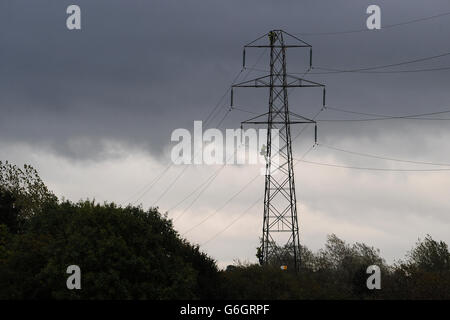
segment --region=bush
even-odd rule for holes
[[[198,247],[189,244],[178,236],[170,221],[160,215],[156,209],[145,211],[136,207],[119,208],[112,204],[101,205],[86,201],[75,204],[68,202],[64,202],[30,218],[25,233],[9,237],[9,241],[2,246],[3,250],[0,279],[0,297],[18,299],[163,299],[189,299],[206,297],[206,293],[212,298],[214,293],[214,281],[218,281],[217,268],[214,261],[199,251]],[[67,290],[66,285],[66,268],[72,264],[80,266],[82,274],[82,290]]]

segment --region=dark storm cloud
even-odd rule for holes
[[[369,4],[380,4],[382,11],[382,23],[389,24],[450,11],[447,1],[360,1],[352,0],[314,1],[110,1],[37,1],[3,0],[0,5],[0,113],[0,136],[2,141],[21,142],[48,146],[57,152],[74,159],[84,159],[110,155],[102,153],[100,141],[110,139],[135,147],[142,147],[158,155],[169,142],[171,130],[180,127],[191,128],[193,119],[205,119],[241,66],[241,46],[273,28],[281,28],[292,33],[350,30],[365,28],[366,9]],[[398,114],[433,111],[449,107],[449,71],[403,74],[366,74],[310,75],[310,78],[327,84],[328,104],[368,112]],[[450,17],[442,18],[380,31],[330,36],[306,36],[302,37],[314,46],[314,65],[338,68],[352,68],[386,64],[449,52],[448,36]],[[340,124],[327,124],[324,133],[334,136],[367,135],[399,129],[381,123],[376,126],[347,126]],[[82,12],[82,31],[68,31],[65,27],[65,9],[72,3],[80,5]],[[306,102],[293,92],[291,102],[296,111],[310,117],[319,106],[318,96],[311,96]],[[229,127],[237,127],[247,114],[232,114],[225,123]],[[450,57],[417,65],[419,67],[450,66]],[[264,112],[264,92],[257,103],[247,103],[256,111]],[[302,58],[302,53],[289,53],[291,71],[302,66],[294,62],[296,57]],[[249,65],[256,59],[260,52],[248,52]],[[349,116],[330,113],[328,117],[340,118]],[[214,122],[219,121],[225,111],[225,106]],[[238,93],[244,102],[248,93]],[[412,65],[403,68],[416,68]]]

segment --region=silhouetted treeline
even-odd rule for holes
[[[229,266],[227,271],[222,273],[224,286],[223,297],[230,299],[450,299],[450,254],[446,243],[435,241],[429,236],[422,240],[417,242],[416,246],[408,253],[405,259],[389,266],[380,256],[378,250],[361,243],[350,245],[334,235],[330,235],[327,240],[325,248],[314,254],[306,248],[302,247],[302,264],[299,274],[282,271],[278,265],[264,268],[255,264],[239,264],[235,266]],[[375,265],[380,266],[381,290],[369,290],[366,283],[370,275],[366,272],[367,266]]]
[[[222,271],[217,268],[216,262],[193,245],[182,239],[174,229],[171,221],[154,209],[146,211],[139,207],[122,208],[112,204],[97,204],[91,201],[71,202],[58,200],[46,187],[32,167],[25,166],[23,170],[8,163],[0,163],[0,299],[450,299],[450,254],[446,243],[433,240],[430,236],[419,241],[403,260],[388,266],[375,248],[359,243],[350,245],[334,235],[329,236],[324,248],[315,253],[302,246],[301,253],[301,269],[298,274],[281,270],[277,263],[263,267],[259,265],[238,263]],[[70,265],[77,265],[81,267],[82,290],[68,290],[66,286],[66,268]],[[369,290],[365,283],[370,275],[365,272],[369,265],[378,265],[381,271],[381,290]]]

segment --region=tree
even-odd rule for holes
[[[121,208],[111,204],[102,205],[87,201],[74,204],[66,201],[31,217],[27,224],[27,232],[15,236],[6,244],[4,251],[9,253],[0,258],[0,298],[17,299],[190,299],[204,297],[207,291],[212,299],[218,287],[217,280],[217,268],[214,261],[181,238],[173,228],[171,221],[164,217],[155,209],[144,211],[138,207]],[[82,290],[67,290],[66,285],[66,268],[70,265],[77,265],[81,268],[82,280]]]
[[[388,289],[390,297],[404,299],[450,299],[450,255],[447,244],[442,241],[434,241],[431,236],[427,235],[424,240],[419,239],[415,246],[407,255],[405,261],[399,261],[394,267],[393,273],[389,280],[389,286]]]
[[[269,245],[268,251],[267,264],[268,265],[274,268],[279,268],[282,266],[286,266],[288,271],[295,271],[295,259],[293,255],[293,251],[292,244],[286,244],[283,246],[279,246],[274,240],[270,240],[268,245]],[[309,269],[313,268],[314,255],[307,247],[300,245],[297,259],[297,263],[299,264],[301,269]],[[263,257],[262,248],[263,240],[264,239],[260,238],[260,245],[257,249],[256,256],[258,259],[260,265],[263,265]]]
[[[56,196],[50,192],[39,176],[36,170],[29,165],[25,164],[23,170],[7,162],[0,161],[0,224],[5,224],[11,231],[16,233],[21,231],[27,219],[37,213],[42,212],[46,206],[56,204],[57,200]]]
[[[408,257],[407,265],[411,268],[419,269],[424,271],[433,272],[446,271],[450,271],[450,253],[447,245],[445,242],[441,241],[438,242],[432,239],[431,235],[427,235],[423,241],[419,240],[414,248],[409,252]]]
[[[0,187],[0,225],[4,225],[11,232],[16,233],[19,231],[20,227],[24,223],[24,219],[20,215],[19,209],[16,204],[16,199],[11,191],[3,190]]]

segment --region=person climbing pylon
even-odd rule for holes
[[[270,31],[268,35],[269,36],[270,44],[273,45],[275,41],[276,37],[276,33],[274,31]]]

